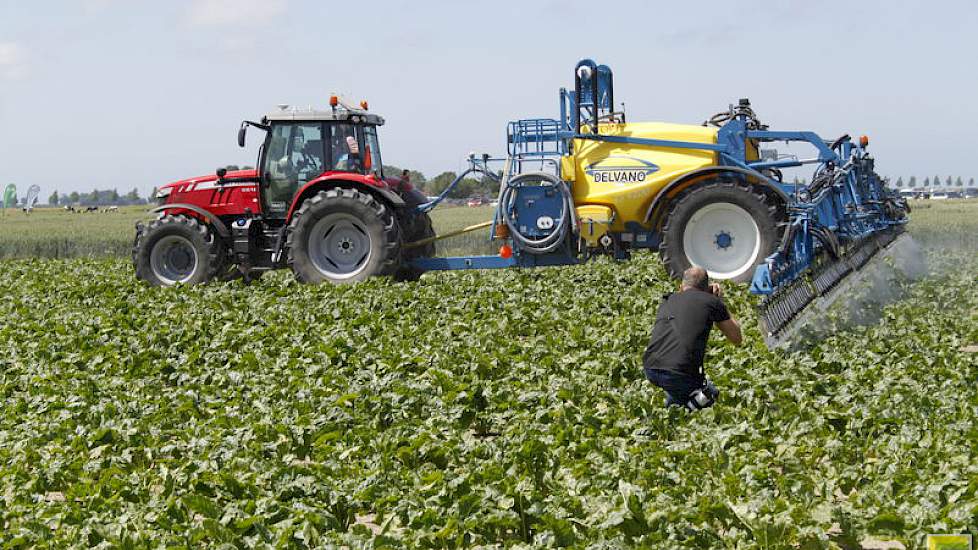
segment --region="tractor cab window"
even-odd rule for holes
[[[323,173],[325,165],[321,123],[306,123],[300,124],[286,123],[273,126],[269,138],[265,160],[264,180],[267,188],[266,197],[266,206],[269,215],[285,215],[298,188]]]
[[[367,126],[364,130],[365,151],[364,156],[364,167],[367,172],[382,178],[382,166],[380,154],[379,142],[375,126]]]
[[[363,163],[355,124],[337,123],[331,126],[331,156],[333,164],[332,170],[340,171],[363,172]]]

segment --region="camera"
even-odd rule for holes
[[[693,411],[710,407],[715,403],[720,392],[711,381],[705,380],[703,386],[691,392],[686,406],[689,410]]]

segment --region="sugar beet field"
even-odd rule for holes
[[[894,280],[895,295],[885,305],[869,301],[854,305],[878,320],[871,325],[847,327],[794,352],[770,352],[762,343],[747,288],[725,285],[729,305],[745,327],[747,346],[732,349],[714,336],[706,368],[723,392],[716,407],[696,413],[663,408],[661,392],[645,381],[639,363],[660,297],[673,287],[654,255],[621,264],[603,260],[572,268],[430,274],[408,285],[378,278],[356,286],[303,286],[281,271],[247,287],[239,281],[186,288],[152,288],[136,282],[127,256],[135,210],[114,214],[8,213],[0,225],[0,345],[0,548],[324,547],[375,548],[543,547],[614,548],[918,548],[926,533],[969,532],[978,537],[978,251],[978,202],[935,201],[916,205],[910,231],[927,252],[930,274],[915,282]],[[489,213],[459,208],[435,222],[441,229],[483,220]],[[458,249],[484,245],[476,238]]]

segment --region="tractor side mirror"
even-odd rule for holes
[[[219,179],[223,179],[227,173],[227,169],[225,168],[220,168],[216,170],[216,174]]]
[[[239,147],[245,147],[245,140],[247,127],[247,123],[243,123],[239,129],[237,139]]]

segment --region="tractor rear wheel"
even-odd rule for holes
[[[335,188],[320,192],[306,200],[293,216],[287,235],[288,261],[298,281],[306,283],[330,282],[336,284],[353,283],[375,275],[392,275],[399,265],[399,228],[392,210],[371,195],[354,189]]]
[[[151,222],[146,226],[138,226],[132,256],[137,277],[155,286],[169,286],[177,284],[200,284],[211,280],[225,265],[226,250],[224,245],[205,224],[192,217],[181,215],[167,215]]]
[[[673,202],[667,215],[659,248],[661,258],[671,276],[679,278],[689,266],[695,265],[705,268],[712,278],[746,282],[751,280],[755,267],[771,254],[778,242],[777,227],[778,207],[769,202],[765,194],[747,184],[730,179],[715,179],[691,189]]]

